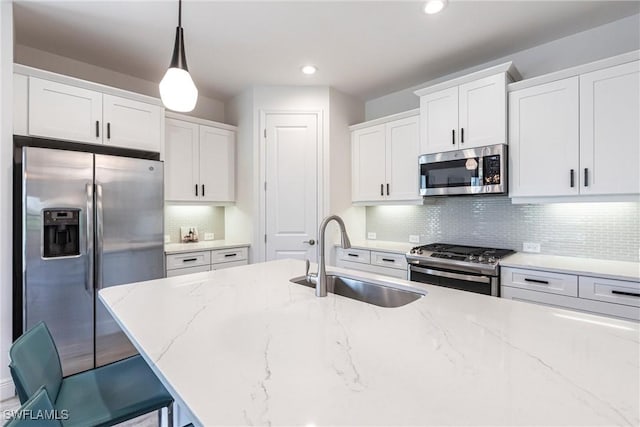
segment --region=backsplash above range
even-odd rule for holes
[[[408,242],[408,235],[420,235],[420,243],[441,242],[507,248],[522,251],[523,242],[533,242],[541,244],[541,252],[546,254],[627,261],[639,261],[640,241],[640,202],[602,203],[570,203],[539,205],[513,205],[508,197],[460,197],[438,198],[426,206],[388,206],[366,207],[366,232],[376,232],[378,240]]]
[[[194,227],[198,229],[199,240],[205,240],[205,233],[214,233],[214,240],[225,239],[225,208],[220,206],[198,205],[175,205],[167,204],[165,207],[165,235],[169,235],[172,243],[180,243],[180,226]]]

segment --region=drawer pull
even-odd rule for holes
[[[233,257],[237,256],[237,253],[229,253],[231,254],[226,254],[223,256],[228,257]]]
[[[349,253],[346,255],[353,257],[359,257],[359,255],[357,254]]]
[[[544,284],[548,285],[549,283],[548,281],[535,279],[524,278],[524,281],[529,282],[537,283],[542,284]]]
[[[613,290],[612,289],[611,293],[616,295],[620,295],[636,297],[640,297],[640,293],[629,292]]]
[[[183,259],[183,262],[192,262],[197,261],[197,258],[186,258],[188,259]]]
[[[395,262],[395,260],[393,259],[386,258],[382,258],[382,261],[389,262]]]

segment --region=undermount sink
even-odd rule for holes
[[[333,275],[327,275],[327,288],[328,292],[356,300],[386,308],[400,307],[422,298],[424,294],[416,292],[394,288],[377,284],[366,282],[351,278]],[[315,288],[314,284],[306,280],[305,276],[300,276],[290,280],[291,282],[313,288]]]

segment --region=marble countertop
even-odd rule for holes
[[[165,254],[171,254],[198,251],[202,251],[218,249],[225,249],[250,246],[250,244],[245,242],[239,242],[224,240],[212,240],[208,241],[202,241],[190,243],[169,243],[164,245]]]
[[[185,404],[197,425],[296,425],[300,426],[431,425],[480,425],[503,426],[532,425],[636,425],[640,424],[640,325],[634,323],[364,273],[330,267],[349,276],[387,282],[395,286],[426,291],[425,297],[400,308],[382,308],[331,294],[325,298],[316,298],[313,289],[288,282],[305,271],[303,261],[283,260],[101,289],[99,297],[179,403]]]
[[[361,249],[379,251],[393,253],[406,254],[412,248],[420,244],[386,241],[376,240],[364,240],[362,241],[351,241],[351,247],[357,249]],[[340,242],[337,242],[333,245],[337,246],[341,246]]]
[[[515,253],[501,260],[500,265],[506,267],[537,269],[547,271],[605,278],[625,280],[640,281],[640,263],[634,262],[595,259],[559,256],[542,254],[520,253]]]

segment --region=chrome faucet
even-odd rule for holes
[[[315,274],[309,274],[310,263],[308,259],[306,261],[306,269],[305,276],[307,281],[315,284],[316,294],[317,297],[323,297],[327,296],[327,284],[325,262],[325,234],[328,223],[333,220],[337,222],[340,228],[341,236],[341,244],[342,248],[347,249],[351,247],[351,244],[347,234],[343,220],[338,215],[332,215],[324,218],[319,228],[319,234],[318,238],[319,242],[318,251],[318,272]]]

